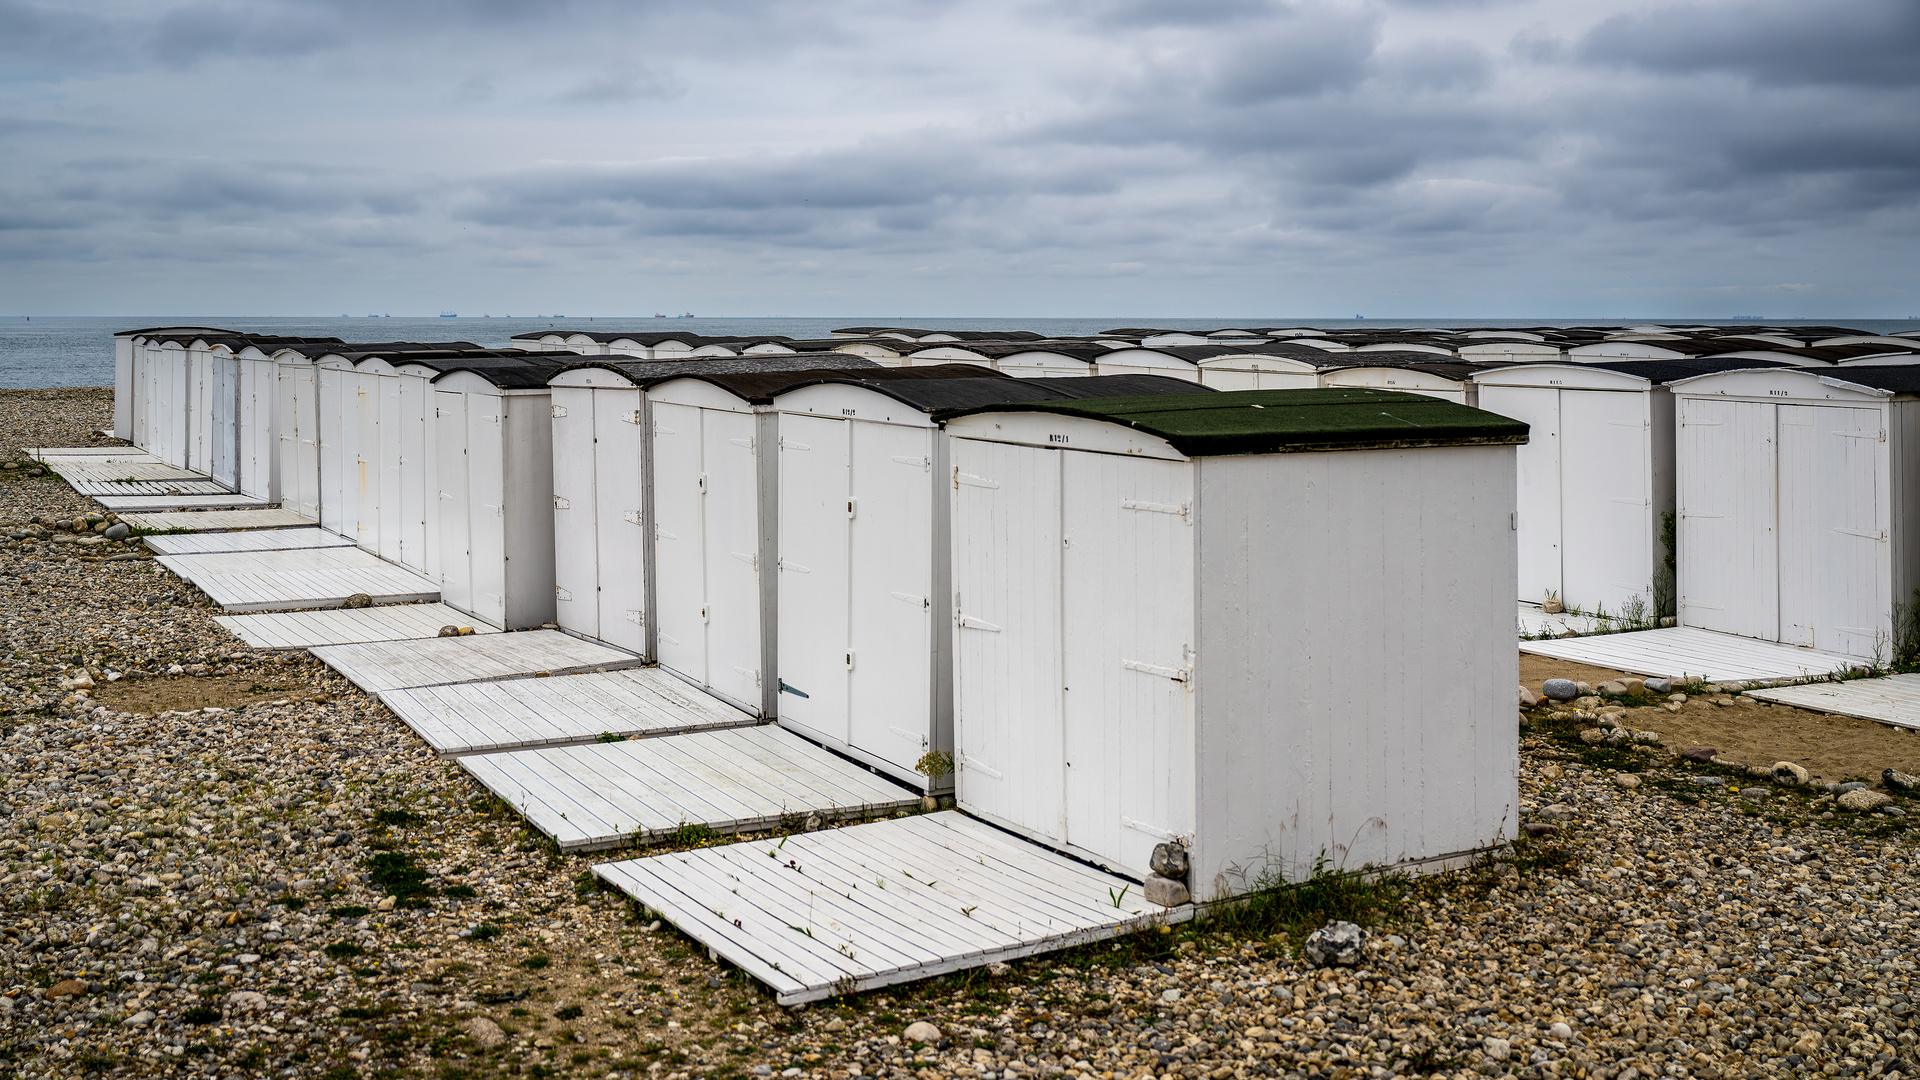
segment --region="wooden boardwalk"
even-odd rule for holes
[[[316,657],[366,691],[377,694],[398,689],[546,674],[555,675],[640,666],[643,661],[633,654],[555,631],[542,630],[472,636],[372,642],[319,647],[312,650]]]
[[[340,607],[349,596],[363,592],[377,604],[440,600],[438,587],[420,574],[389,563],[354,547],[332,547],[300,550],[236,552],[161,556],[155,561],[199,587],[227,612],[240,612]]]
[[[77,479],[63,476],[73,490],[80,494],[98,498],[115,498],[145,496],[162,497],[207,496],[233,496],[231,490],[224,485],[206,478],[171,480],[99,480]]]
[[[1523,652],[1649,676],[1672,678],[1697,678],[1712,682],[1755,681],[1802,678],[1841,672],[1864,662],[1846,655],[1745,638],[1685,626],[1626,633],[1539,641],[1521,640],[1518,648]]]
[[[171,495],[139,494],[110,494],[91,496],[106,509],[118,513],[133,513],[193,509],[263,509],[271,505],[267,500],[236,494],[193,494]]]
[[[109,458],[58,459],[52,463],[57,473],[71,484],[81,481],[92,482],[110,482],[209,481],[206,475],[159,462],[121,461]]]
[[[472,755],[460,758],[461,766],[565,850],[599,849],[660,839],[686,824],[702,825],[719,833],[772,827],[785,816],[861,816],[917,806],[919,794],[771,724],[626,741]]]
[[[1164,910],[1142,900],[1138,885],[1025,842],[953,810],[759,841],[601,864],[595,873],[772,989],[779,1004],[790,1005],[990,964],[1125,934],[1154,924],[1185,921],[1194,915],[1190,905]]]
[[[204,531],[283,528],[313,526],[315,522],[289,510],[275,508],[271,509],[239,509],[169,512],[127,513],[122,518],[135,528],[153,530],[183,530]]]
[[[655,736],[758,724],[758,719],[700,691],[656,667],[388,690],[378,696],[412,729],[444,756],[592,742],[603,736]]]
[[[1920,674],[1901,674],[1887,677],[1807,684],[1749,691],[1746,696],[1826,713],[1872,720],[1908,728],[1920,729]]]
[[[24,448],[24,453],[32,459],[44,462],[73,461],[116,461],[160,464],[160,460],[134,446],[90,447],[36,447]]]
[[[158,554],[173,555],[252,551],[271,551],[355,546],[353,541],[334,533],[310,526],[296,528],[160,535],[145,537],[145,544]]]
[[[435,637],[445,624],[473,628],[476,634],[496,634],[498,630],[442,603],[387,605],[355,609],[330,609],[214,617],[215,621],[254,648],[287,650],[376,641],[391,641]]]

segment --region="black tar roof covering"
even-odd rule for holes
[[[497,352],[471,342],[460,341],[444,342],[404,342],[344,343],[336,340],[332,343],[307,343],[284,346],[275,350],[296,352],[306,356],[343,355],[358,358],[365,356],[404,353]]]
[[[1346,362],[1322,369],[1332,371],[1385,367],[1394,369],[1418,371],[1454,381],[1464,382],[1479,372],[1506,365],[1500,364],[1482,364],[1447,360],[1436,358],[1432,361],[1379,363],[1365,359],[1380,354],[1362,353],[1337,354],[1347,358]]]
[[[1015,403],[960,410],[938,418],[1003,411],[1047,412],[1119,424],[1163,439],[1184,455],[1205,456],[1462,445],[1515,445],[1527,442],[1528,424],[1435,398],[1392,391],[1355,388],[1233,391],[1208,394]]]
[[[1810,374],[1898,394],[1920,394],[1920,365],[1903,364],[1899,365],[1864,365],[1825,369],[1810,369]]]
[[[233,336],[239,332],[222,328],[193,326],[162,326],[156,327],[116,331],[113,337],[131,337],[161,334],[168,332],[179,334]]]
[[[668,378],[693,375],[719,375],[762,372],[877,369],[881,366],[867,358],[845,353],[814,353],[810,354],[781,354],[728,357],[716,356],[659,360],[596,358],[581,362],[575,357],[562,371],[585,367],[595,367],[618,372],[639,386],[646,387]]]
[[[927,382],[947,380],[1012,379],[973,365],[951,364],[904,368],[873,367],[839,372],[827,369],[746,372],[730,374],[695,373],[676,377],[697,379],[717,386],[752,404],[767,404],[776,394],[800,385],[824,381],[836,376],[842,380],[865,382]],[[656,385],[663,380],[655,380],[649,385]]]
[[[1190,381],[1161,376],[1135,374],[1057,379],[1018,379],[969,365],[943,365],[936,367],[897,369],[911,371],[932,371],[963,367],[979,377],[951,376],[933,380],[870,380],[860,376],[827,375],[786,386],[781,393],[820,383],[853,383],[883,394],[926,413],[946,413],[978,407],[1018,402],[1193,393],[1214,393],[1212,389]]]
[[[1554,366],[1600,369],[1646,379],[1656,385],[1716,372],[1771,367],[1795,367],[1787,362],[1753,358],[1711,357],[1639,360],[1610,360],[1590,363],[1564,362],[1547,365],[1483,365],[1480,370],[1496,370],[1500,367]]]

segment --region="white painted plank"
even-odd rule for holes
[[[172,512],[130,513],[122,518],[135,528],[161,531],[180,530],[202,531],[279,528],[312,526],[314,522],[288,510],[274,508]]]
[[[680,693],[680,682],[653,667],[491,682],[397,688],[379,692],[382,701],[440,754],[449,756],[596,741],[604,734],[651,737],[758,723],[752,716],[712,697]]]
[[[108,510],[125,513],[193,509],[231,509],[266,508],[271,505],[265,500],[241,495],[197,494],[180,495],[97,495],[92,497]]]
[[[462,757],[459,762],[487,788],[519,809],[535,827],[567,849],[609,847],[641,839],[657,839],[688,823],[704,824],[721,833],[776,825],[783,815],[845,815],[891,811],[917,805],[918,795],[775,726],[761,725],[602,744],[595,743]],[[619,822],[620,830],[596,833],[550,811],[553,804],[588,804],[597,820]],[[796,769],[789,758],[806,755],[811,747],[809,770]],[[825,796],[826,791],[846,793],[840,797]]]
[[[1920,674],[1902,674],[1878,678],[1816,683],[1749,691],[1746,696],[1821,712],[1871,720],[1920,730]]]
[[[33,447],[23,448],[23,452],[30,458],[43,461],[62,458],[98,458],[156,462],[160,460],[135,447],[125,446],[100,447],[87,446],[83,447]]]
[[[1672,678],[1695,678],[1718,682],[1805,678],[1847,670],[1861,662],[1841,654],[1734,636],[1688,626],[1618,634],[1539,641],[1520,641],[1519,648],[1523,652],[1645,675]]]
[[[639,666],[642,660],[630,653],[554,631],[538,631],[428,639],[400,642],[372,642],[316,648],[314,655],[370,693],[406,688],[530,675],[544,671],[556,675]]]
[[[233,494],[230,489],[214,481],[205,479],[181,480],[138,480],[134,481],[73,479],[63,477],[74,491],[80,494],[97,497],[150,496],[224,496]]]
[[[1149,924],[1190,919],[1193,909],[1101,910],[1109,895],[1131,884],[948,811],[789,837],[784,848],[756,842],[614,862],[596,867],[596,873],[770,987],[781,1004],[797,1004],[846,992],[899,983],[1123,934]],[[1017,904],[1032,874],[1014,863],[1048,867],[1045,876],[1082,902],[1085,921],[1069,921]],[[904,884],[929,849],[949,852],[953,877],[936,887],[878,887],[865,878],[874,873]],[[984,925],[987,897],[1012,898],[1012,906]],[[967,915],[960,912],[967,898],[983,898]]]
[[[423,576],[351,547],[174,555],[164,555],[155,561],[198,586],[227,611],[259,611],[341,606],[348,596],[365,592],[376,604],[439,600],[438,589]]]
[[[145,538],[146,545],[156,553],[173,555],[249,551],[266,551],[329,547],[353,547],[352,540],[316,527],[155,535]]]
[[[494,634],[499,630],[441,603],[424,603],[353,609],[332,609],[214,617],[215,621],[255,648],[280,649],[305,649],[321,646],[434,637],[443,625],[471,626],[477,634]]]
[[[49,463],[60,476],[71,483],[77,481],[101,482],[154,481],[211,481],[207,475],[160,462],[83,459],[60,459]]]

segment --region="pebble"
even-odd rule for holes
[[[1624,789],[1632,789],[1640,787],[1642,782],[1638,776],[1630,773],[1617,773],[1612,778],[1612,782],[1617,786]]]
[[[1809,774],[1805,768],[1795,763],[1786,761],[1779,761],[1774,764],[1769,771],[1772,779],[1777,783],[1788,785],[1804,785],[1808,782]]]
[[[940,1028],[925,1021],[916,1021],[906,1027],[901,1036],[903,1040],[912,1043],[932,1044],[937,1043],[944,1037]]]
[[[1580,695],[1579,685],[1572,681],[1561,678],[1546,679],[1542,687],[1542,693],[1548,700],[1562,702],[1571,701]]]
[[[1362,959],[1368,934],[1364,929],[1351,922],[1335,920],[1312,932],[1305,941],[1303,950],[1309,962],[1322,967],[1339,966],[1351,967],[1358,965]]]
[[[1841,793],[1836,800],[1839,806],[1858,812],[1869,812],[1892,804],[1894,800],[1892,796],[1862,787]]]

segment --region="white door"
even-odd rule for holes
[[[1679,620],[1680,624],[1767,640],[1778,640],[1779,606],[1775,471],[1775,405],[1761,403],[1684,397],[1679,399],[1677,502]]]
[[[318,485],[319,519],[322,527],[339,535],[351,538],[353,533],[351,521],[343,518],[346,490],[341,419],[344,402],[342,392],[343,372],[337,369],[321,368],[316,370],[317,400],[316,448],[318,455]]]
[[[431,515],[436,524],[434,531],[428,530],[430,504],[437,504],[438,492],[427,468],[429,444],[433,441],[434,392],[426,380],[414,377],[399,377],[394,379],[398,389],[400,415],[396,464],[398,479],[396,487],[400,511],[399,532],[399,560],[403,565],[435,576],[437,564],[429,570],[429,549],[438,543],[437,514]]]
[[[1579,611],[1618,614],[1637,596],[1651,613],[1654,564],[1650,448],[1650,395],[1641,392],[1561,391],[1561,485],[1568,495],[1562,508],[1563,600]]]
[[[463,611],[475,613],[470,533],[468,470],[466,395],[434,391],[433,395],[435,414],[434,426],[439,532],[440,581],[443,601]]]
[[[639,391],[628,389],[597,389],[592,391],[595,441],[594,469],[598,566],[598,636],[610,644],[646,655],[646,551],[642,512],[647,447],[642,438]]]
[[[1145,874],[1154,844],[1193,832],[1191,669],[1193,637],[1192,464],[1089,453],[1064,454],[1063,613],[1066,841],[1112,867]]]
[[[794,414],[780,415],[777,633],[780,722],[844,747],[850,741],[848,684],[854,659],[849,638],[849,535],[851,508],[849,453],[851,421]]]
[[[363,549],[378,554],[381,548],[380,517],[382,469],[380,459],[380,396],[377,376],[353,372],[349,376],[351,412],[346,420],[354,429],[348,452],[350,501],[353,511],[356,543]]]
[[[240,404],[239,362],[228,354],[210,358],[212,381],[208,435],[209,474],[215,480],[237,490],[238,472],[237,466],[238,436],[237,415]]]
[[[706,641],[705,550],[701,504],[705,483],[702,471],[700,408],[657,402],[652,407],[652,461],[654,472],[655,579],[658,662],[699,686],[708,685]]]
[[[1881,414],[1878,409],[1778,405],[1780,532],[1779,577],[1780,635],[1781,641],[1869,658],[1890,656],[1891,566],[1888,548],[1887,463]]]
[[[377,456],[369,467],[376,471],[379,496],[376,500],[378,535],[377,553],[384,559],[399,562],[402,558],[402,500],[400,496],[400,466],[398,445],[404,428],[399,377],[390,375],[370,376],[378,402],[377,428],[370,438],[377,446]]]
[[[507,629],[520,629],[508,624],[506,616],[507,567],[505,545],[505,456],[502,416],[504,402],[500,397],[483,394],[469,394],[466,401],[468,438],[467,459],[468,514],[470,519],[468,543],[471,565],[474,615]]]
[[[933,689],[933,522],[932,429],[857,421],[851,424],[851,484],[848,643],[851,656],[848,709],[849,745],[892,765],[903,779],[914,779],[920,758],[946,738],[936,740]]]
[[[1562,539],[1562,450],[1560,434],[1560,391],[1556,388],[1496,386],[1488,385],[1479,389],[1480,408],[1530,424],[1528,443],[1517,448],[1516,461],[1517,482],[1516,495],[1519,600],[1539,604],[1551,596],[1564,598]]]
[[[595,482],[597,447],[595,441],[594,391],[588,388],[551,388],[553,451],[553,526],[554,530],[556,621],[562,628],[593,638],[601,637],[598,580],[600,563],[597,543]]]
[[[1066,841],[1061,686],[1061,451],[955,438],[952,445],[954,476],[952,551],[955,624],[955,722],[956,794],[961,807],[1060,843]]]
[[[755,439],[755,416],[718,409],[701,410],[702,462],[706,483],[703,505],[706,577],[708,686],[713,692],[756,714],[761,712],[762,607],[759,580],[759,486]]]

